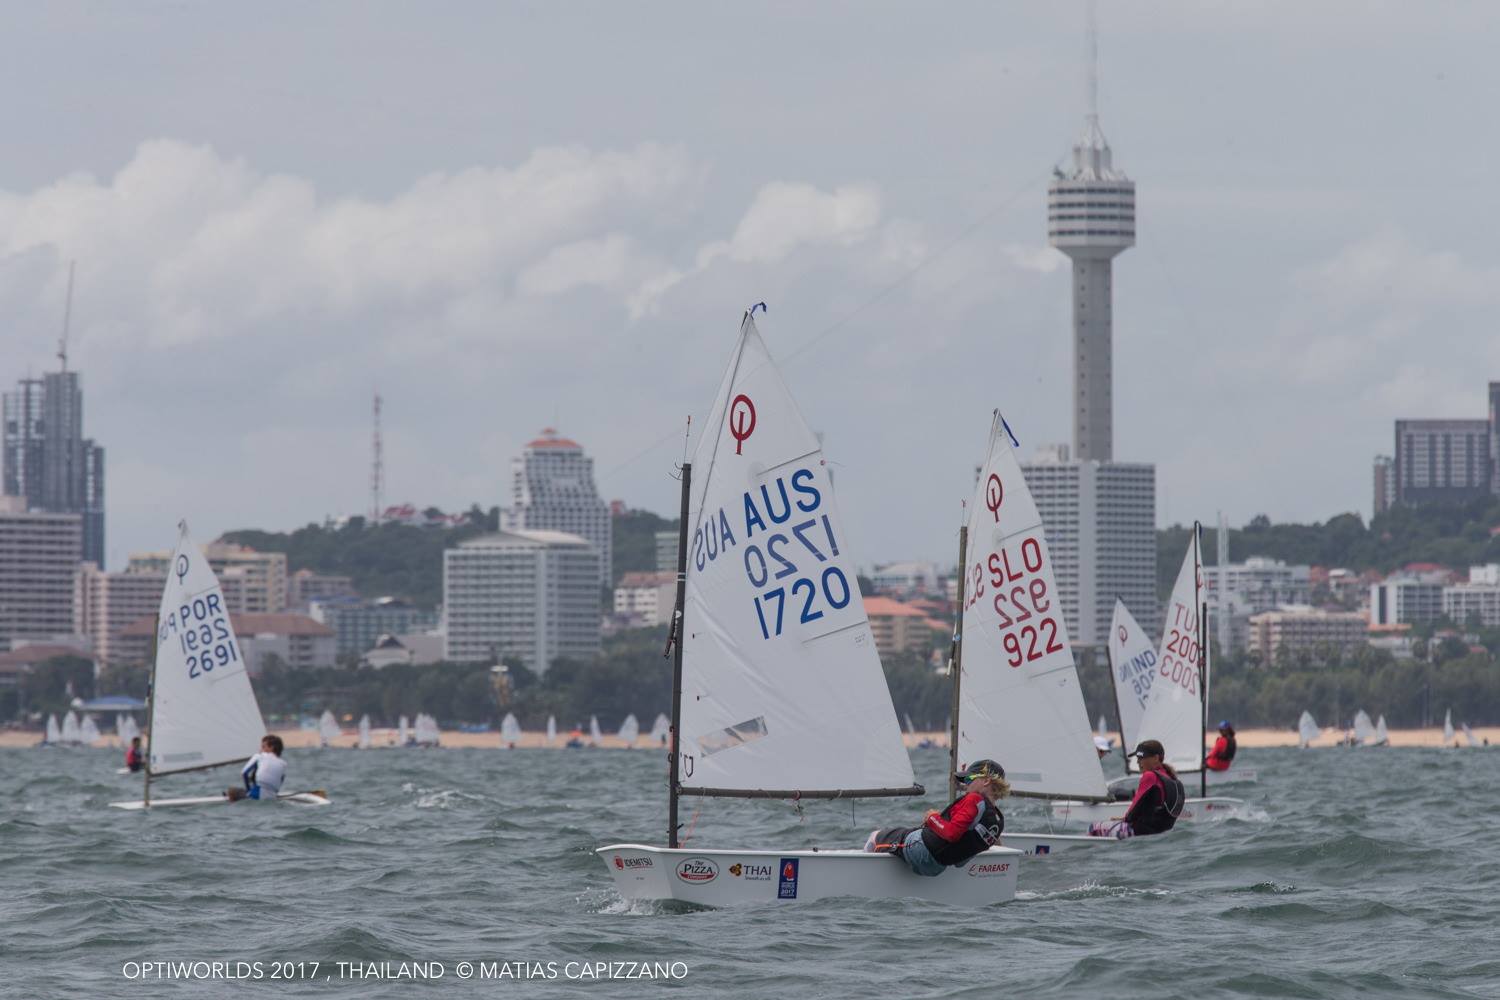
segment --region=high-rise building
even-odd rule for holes
[[[1490,427],[1488,420],[1456,419],[1407,419],[1395,421],[1395,447],[1396,495],[1398,502],[1408,505],[1462,502],[1491,494]]]
[[[1143,627],[1155,633],[1160,614],[1156,593],[1155,468],[1150,464],[1069,460],[1063,447],[1041,451],[1035,459],[1021,466],[1042,518],[1061,605],[1071,641],[1080,645],[1101,645],[1106,643],[1116,597],[1122,598]]]
[[[521,455],[512,461],[511,506],[502,512],[501,527],[507,531],[550,531],[577,535],[594,545],[599,555],[597,585],[608,586],[612,580],[612,523],[608,504],[600,499],[593,477],[593,462],[578,443],[562,437],[552,428],[545,428],[540,436],[526,445]]]
[[[50,639],[74,634],[74,577],[81,559],[82,523],[80,514],[28,511],[22,497],[0,497],[0,650],[9,649],[17,639]]]
[[[1441,569],[1425,569],[1409,567],[1370,587],[1370,625],[1420,624],[1434,621],[1444,614],[1444,590],[1450,582],[1450,573]]]
[[[133,571],[105,572],[90,562],[84,562],[77,569],[74,584],[74,633],[88,637],[96,660],[107,667],[127,663],[120,643],[122,630],[141,619],[154,620],[158,612],[166,580],[165,573]]]
[[[587,538],[556,531],[525,530],[494,533],[465,541],[444,553],[445,659],[460,662],[480,662],[514,656],[537,675],[544,673],[556,658],[588,659],[599,654],[601,630],[601,597],[598,550]]]
[[[1395,502],[1396,484],[1394,461],[1390,456],[1376,456],[1373,465],[1373,515],[1377,516],[1390,509]]]
[[[104,567],[104,449],[83,435],[82,393],[78,372],[63,371],[45,374],[42,379],[23,379],[3,398],[3,479],[6,494],[23,498],[28,510],[80,514],[83,535],[83,559]]]

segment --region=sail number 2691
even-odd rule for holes
[[[984,565],[975,564],[973,568],[973,591],[966,603],[972,608],[984,596],[987,583],[992,593],[991,601],[998,619],[996,625],[1002,633],[1001,643],[1011,667],[1019,667],[1065,649],[1058,639],[1059,625],[1054,615],[1046,579],[1042,574],[1045,562],[1041,543],[1034,536],[1022,539],[1017,558],[1013,561],[1011,552],[1004,550],[990,553]]]
[[[234,639],[223,617],[217,617],[201,625],[194,626],[179,632],[178,637],[188,665],[190,678],[196,678],[218,666],[224,666],[239,661]]]

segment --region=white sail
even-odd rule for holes
[[[670,733],[670,719],[664,714],[658,714],[650,732],[649,739],[653,746],[663,746]]]
[[[64,744],[75,745],[81,741],[81,727],[77,716],[72,710],[65,714],[61,730],[61,740]]]
[[[1148,702],[1158,654],[1154,644],[1137,622],[1123,601],[1117,598],[1112,619],[1108,649],[1111,672],[1120,718],[1122,740],[1126,751],[1132,750],[1143,737],[1140,724]]]
[[[1319,737],[1320,729],[1310,711],[1304,711],[1300,716],[1298,725],[1300,746],[1305,748]]]
[[[680,770],[682,788],[823,793],[842,791],[915,791],[915,780],[875,646],[819,441],[802,418],[749,313],[694,452],[683,647]]]
[[[49,715],[46,724],[45,739],[48,744],[56,744],[60,743],[62,739],[61,729],[55,715]]]
[[[245,760],[256,751],[266,731],[218,580],[200,550],[191,540],[184,522],[171,562],[159,610],[150,717],[150,771],[154,775],[190,770]]]
[[[1196,526],[1166,609],[1163,637],[1157,656],[1156,674],[1150,687],[1149,700],[1140,722],[1139,739],[1153,739],[1163,743],[1169,764],[1179,772],[1202,770],[1203,746],[1203,723],[1202,680],[1199,675],[1199,614],[1201,593],[1200,530]]]
[[[629,714],[622,723],[617,735],[627,748],[634,746],[639,736],[639,722],[634,714]]]
[[[501,722],[501,740],[503,744],[517,744],[522,739],[522,729],[514,713],[507,713]]]
[[[1480,744],[1471,729],[1469,723],[1465,722],[1460,726],[1469,747],[1478,747]]]
[[[589,724],[591,744],[596,747],[602,745],[603,736],[596,716],[591,715]]]
[[[80,725],[80,743],[91,746],[102,737],[96,722],[91,715],[85,715]]]
[[[423,713],[418,713],[415,725],[415,740],[419,745],[430,746],[440,745],[440,729],[436,720],[433,716]]]
[[[1386,721],[1382,713],[1377,719],[1374,732],[1374,744],[1378,746],[1384,746],[1389,744],[1389,738]]]
[[[330,710],[325,710],[322,714],[319,721],[319,735],[323,746],[329,746],[342,735],[337,721]]]
[[[1364,710],[1358,710],[1355,716],[1353,726],[1354,737],[1357,745],[1368,746],[1374,744],[1375,732],[1372,720]]]
[[[557,734],[557,730],[555,716],[549,715],[547,722],[546,733],[546,743],[550,746],[554,744]]]
[[[909,713],[904,713],[904,728],[907,735],[915,735],[915,729]]]
[[[1016,457],[999,411],[994,412],[985,463],[981,470],[969,512],[959,705],[959,761],[991,758],[1000,761],[1015,792],[1090,798],[1106,796],[1105,780],[1094,746],[1041,518]]]
[[[371,725],[369,716],[366,714],[361,716],[358,726],[358,747],[361,749],[369,749],[371,746]]]
[[[133,738],[140,735],[132,716],[126,713],[116,713],[116,731],[117,737],[122,747],[128,746]]]
[[[398,724],[398,746],[406,746],[410,740],[411,736],[408,717],[404,714],[399,717]]]
[[[1451,713],[1451,709],[1447,709],[1445,713],[1443,736],[1444,745],[1454,742],[1456,734],[1452,722]]]

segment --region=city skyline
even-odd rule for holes
[[[393,12],[379,30],[334,19],[307,24],[299,47],[273,48],[274,27],[229,26],[220,12],[145,13],[122,24],[11,9],[3,23],[37,42],[13,71],[22,81],[60,67],[64,94],[89,94],[69,120],[13,106],[14,153],[0,168],[0,288],[7,386],[51,368],[70,258],[79,259],[69,367],[85,374],[89,433],[110,448],[107,564],[166,545],[184,515],[206,538],[235,527],[290,528],[367,505],[371,389],[385,397],[386,497],[453,509],[504,504],[508,464],[541,424],[553,423],[596,457],[600,496],[670,515],[684,418],[701,418],[742,307],[768,300],[762,329],[810,423],[824,432],[858,562],[947,558],[990,407],[1001,406],[1028,456],[1070,436],[1068,261],[1045,246],[1044,190],[1086,115],[1084,16],[1070,7],[999,12],[978,8],[945,23],[902,10],[858,22],[786,7],[756,14],[796,30],[753,30],[758,61],[808,63],[804,77],[730,83],[706,53],[657,45],[652,19],[599,11],[599,36],[579,41],[564,15],[545,11],[522,25],[498,11],[423,20],[418,36],[524,38],[509,68],[467,53],[421,79],[389,49],[412,13]],[[1298,38],[1277,30],[1290,7],[1213,11],[1162,4],[1127,17],[1101,10],[1100,108],[1147,220],[1134,251],[1116,261],[1115,456],[1158,464],[1157,520],[1312,520],[1369,508],[1370,458],[1389,451],[1392,420],[1473,415],[1476,380],[1500,371],[1500,350],[1486,334],[1497,262],[1472,207],[1485,189],[1481,161],[1445,152],[1495,80],[1469,13],[1361,12],[1359,38],[1348,36],[1352,4],[1300,12]],[[134,38],[197,54],[101,88]],[[572,59],[630,68],[607,101],[566,83]],[[751,37],[747,12],[694,13],[713,36]],[[519,78],[549,82],[521,107],[494,97]],[[340,86],[324,89],[324,51],[337,47]],[[1405,47],[1416,30],[1434,41],[1420,56]],[[359,128],[325,128],[351,110]],[[1185,424],[1186,447],[1165,444]]]

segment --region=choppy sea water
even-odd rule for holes
[[[330,808],[252,805],[131,813],[105,808],[108,801],[140,796],[139,778],[116,776],[113,751],[0,749],[0,994],[31,997],[410,996],[412,981],[341,977],[337,963],[441,962],[444,977],[415,988],[422,996],[759,997],[1500,997],[1500,751],[1416,749],[1247,750],[1241,757],[1261,780],[1227,790],[1256,804],[1255,819],[1178,830],[1114,850],[1023,860],[1018,900],[975,912],[915,901],[836,900],[713,911],[622,902],[592,848],[618,840],[663,841],[665,755],[651,750],[290,750],[291,787],[324,787],[336,801]],[[856,846],[874,826],[915,820],[942,801],[756,803],[684,800],[692,846]],[[320,963],[316,976],[299,981],[162,979],[131,964],[194,961],[255,964],[269,977],[273,962]],[[568,978],[596,962],[676,962],[676,981]],[[557,977],[460,981],[455,970],[462,961],[541,964],[510,969]],[[158,781],[155,795],[191,794],[228,783],[230,771]],[[919,781],[942,788],[946,753],[914,751]],[[1013,830],[1037,826],[1040,806],[1010,801],[1005,812]]]

